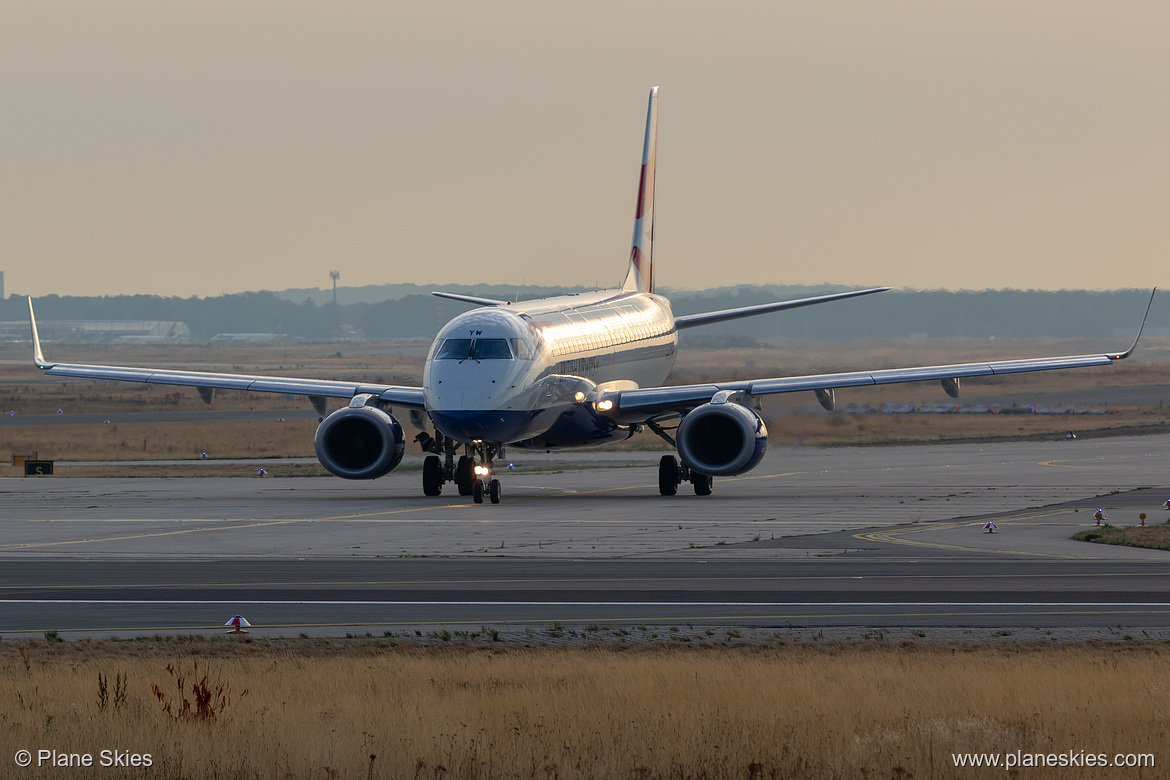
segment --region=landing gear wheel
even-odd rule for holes
[[[423,491],[426,496],[439,496],[441,492],[443,480],[441,459],[435,455],[431,455],[424,458],[423,471]]]
[[[679,482],[678,473],[678,464],[676,458],[671,455],[665,455],[661,457],[659,464],[659,488],[661,496],[671,496],[676,494]]]
[[[474,462],[471,457],[464,455],[459,458],[457,462],[455,474],[455,479],[458,489],[459,495],[466,496],[472,494],[472,486],[475,479],[474,472]]]
[[[713,476],[702,474],[696,472],[692,472],[691,479],[694,489],[695,494],[699,496],[704,496],[711,495],[713,488]]]
[[[472,494],[474,503],[479,504],[483,503],[484,497],[485,487],[482,479],[477,478],[473,481],[472,488]]]
[[[500,503],[501,497],[501,486],[499,480],[493,478],[487,485],[488,493],[491,503],[496,504]]]

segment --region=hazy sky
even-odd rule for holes
[[[40,0],[7,4],[0,12],[0,256],[8,293],[213,295],[254,289],[329,286],[329,270],[340,270],[342,285],[418,282],[619,285],[628,259],[648,88],[661,84],[655,260],[657,283],[677,288],[736,283],[849,283],[923,288],[1165,286],[1170,230],[1170,5],[1163,2],[775,2],[440,2],[110,2]]]

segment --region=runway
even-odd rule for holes
[[[54,629],[66,637],[216,633],[233,613],[247,616],[255,634],[279,635],[501,630],[551,636],[584,629],[686,635],[717,629],[774,632],[851,627],[959,632],[970,627],[1065,634],[1124,626],[1124,631],[1170,637],[1170,553],[1074,542],[1071,533],[1093,525],[1092,510],[1104,507],[1115,524],[1135,524],[1140,511],[1159,524],[1166,521],[1164,467],[1170,436],[1150,436],[1089,441],[825,450],[777,449],[747,478],[718,480],[713,497],[659,497],[654,486],[656,453],[596,453],[568,456],[516,455],[516,472],[505,475],[505,503],[476,505],[458,497],[423,498],[411,471],[367,484],[331,479],[11,479],[0,486],[0,637],[35,636]],[[1000,534],[980,532],[988,517],[998,518]]]
[[[5,636],[35,635],[54,629],[68,636],[215,632],[234,614],[245,614],[261,633],[280,634],[462,629],[604,625],[612,629],[650,624],[665,632],[671,627],[788,629],[796,626],[1077,628],[1111,625],[1170,630],[1169,568],[1160,563],[970,560],[936,556],[924,560],[864,555],[805,561],[766,562],[431,560],[351,561],[124,562],[116,567],[96,562],[39,562],[34,585],[27,584],[31,566],[5,567],[0,586]]]

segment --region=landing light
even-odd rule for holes
[[[489,474],[490,470],[485,466],[481,465],[474,466],[474,473],[478,476],[485,476]]]
[[[613,407],[613,401],[609,399],[600,401],[597,405],[597,409],[600,411],[610,411]]]
[[[580,403],[584,401],[586,396],[582,391],[576,392],[574,397],[576,402]]]

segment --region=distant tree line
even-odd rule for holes
[[[724,341],[728,338],[766,340],[783,338],[845,340],[862,337],[901,338],[916,336],[985,338],[1040,337],[1101,338],[1136,330],[1149,291],[1132,290],[1086,291],[987,290],[981,291],[897,290],[856,299],[709,326],[685,332],[684,338]],[[372,338],[432,337],[445,322],[472,306],[431,296],[428,288],[411,285],[387,286],[384,298],[377,299],[371,288],[363,288],[362,300],[347,303],[347,288],[338,288],[339,304],[308,296],[294,301],[287,293],[255,292],[204,298],[146,296],[46,297],[35,300],[38,318],[48,320],[174,320],[186,323],[195,338],[205,340],[224,332],[279,332],[308,340],[331,340],[349,336]],[[844,287],[740,286],[698,291],[665,291],[677,314],[690,314],[839,291]],[[503,300],[522,300],[580,291],[584,288],[481,286],[446,286],[448,290]],[[0,321],[27,320],[26,299],[14,295],[0,302]],[[1153,332],[1170,333],[1170,302],[1155,301],[1148,327]]]

